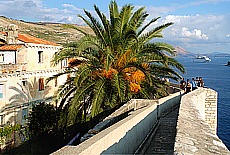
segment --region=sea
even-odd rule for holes
[[[190,79],[190,80],[194,77],[201,77],[204,81],[205,86],[214,90],[218,92],[218,107],[217,105],[218,113],[218,117],[217,134],[218,136],[223,142],[230,151],[230,66],[225,66],[230,59],[230,57],[210,57],[212,61],[208,62],[202,63],[193,62],[193,58],[187,57],[177,57],[176,59],[185,67],[186,71],[186,73],[181,75],[186,79]]]

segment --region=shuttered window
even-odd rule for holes
[[[38,63],[42,63],[43,61],[43,51],[38,51]]]
[[[39,91],[45,90],[44,89],[44,78],[40,78],[39,81]]]
[[[0,54],[0,63],[3,63],[4,61],[4,54]]]

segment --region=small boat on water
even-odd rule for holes
[[[229,60],[225,66],[230,66],[230,62]]]
[[[205,56],[197,56],[194,60],[193,58],[193,62],[204,62],[202,63],[206,62],[210,62],[211,60],[209,57]]]

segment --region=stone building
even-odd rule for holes
[[[7,124],[23,124],[27,121],[25,116],[27,116],[33,104],[41,102],[52,102],[52,97],[55,91],[67,78],[63,76],[46,84],[46,79],[59,72],[68,64],[64,60],[60,65],[54,66],[52,65],[51,60],[53,55],[63,47],[61,45],[31,36],[26,34],[22,34],[18,32],[18,27],[12,24],[7,27],[6,31],[0,32],[0,126],[3,126]]]

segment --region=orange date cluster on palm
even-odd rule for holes
[[[136,68],[131,67],[129,68],[125,68],[127,69],[123,70],[124,74],[124,78],[128,81],[129,81],[130,85],[130,91],[133,92],[137,93],[141,88],[140,84],[144,79],[145,81],[145,74],[141,71],[136,69]],[[118,71],[115,69],[111,68],[107,71],[104,69],[99,72],[94,72],[94,74],[99,74],[109,79],[113,79],[114,75],[118,74]]]
[[[145,79],[145,75],[142,71],[138,70],[134,70],[131,68],[127,69],[130,71],[128,72],[126,72],[125,77],[126,80],[130,82],[130,91],[133,92],[137,93],[141,88],[140,83]]]
[[[112,68],[111,67],[108,71],[104,70],[102,71],[102,75],[107,78],[112,79],[114,75],[118,73],[117,70],[116,70]]]

